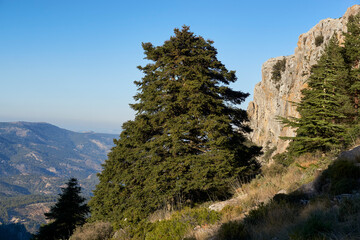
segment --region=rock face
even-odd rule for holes
[[[282,140],[278,137],[285,136],[294,136],[295,134],[292,128],[284,128],[281,123],[277,120],[277,116],[286,117],[300,117],[293,103],[301,101],[301,90],[307,86],[306,82],[310,73],[311,66],[315,64],[322,54],[325,46],[335,33],[341,45],[344,41],[343,32],[346,32],[346,26],[349,16],[354,15],[360,12],[360,5],[355,5],[346,11],[343,17],[336,19],[329,18],[321,21],[306,33],[300,35],[294,54],[289,56],[283,56],[270,59],[263,64],[262,69],[262,81],[255,86],[253,101],[249,103],[247,111],[250,119],[250,125],[254,131],[250,135],[250,139],[255,143],[263,147],[265,152],[272,149],[274,154],[284,152],[288,145],[288,141]],[[285,62],[285,67],[278,71],[280,74],[277,79],[272,76],[274,65],[280,65]]]

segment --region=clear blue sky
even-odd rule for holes
[[[194,33],[215,41],[214,45],[219,52],[218,57],[229,70],[236,70],[239,81],[231,86],[235,89],[252,94],[255,84],[261,80],[261,66],[268,58],[293,54],[299,35],[306,32],[322,19],[342,17],[348,7],[360,2],[351,0],[304,0],[300,1],[278,0],[243,1],[239,0],[197,0],[137,1],[105,0],[0,0],[0,121],[35,121],[48,122],[70,130],[81,131],[91,130],[99,132],[119,133],[123,122],[134,118],[134,113],[127,104],[134,102],[132,97],[137,91],[132,81],[141,79],[142,74],[135,66],[146,64],[140,42],[149,42],[159,46],[172,35],[174,28],[189,25]],[[246,102],[252,100],[251,95]],[[242,106],[246,108],[247,102]]]

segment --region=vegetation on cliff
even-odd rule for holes
[[[357,45],[360,37],[360,28],[359,15],[351,17],[348,23],[348,32],[345,36],[345,45],[340,47],[335,34],[326,47],[324,53],[319,60],[317,64],[312,67],[310,76],[307,81],[308,87],[302,90],[302,99],[297,105],[297,110],[301,116],[299,118],[281,119],[285,126],[296,128],[296,136],[283,138],[292,140],[289,145],[288,152],[294,155],[298,155],[308,152],[312,152],[318,150],[325,152],[335,148],[342,149],[350,144],[358,130],[356,126],[359,119],[358,107],[360,90],[359,86],[359,67],[360,53]]]
[[[317,150],[326,151],[335,147],[339,147],[343,144],[346,128],[344,123],[349,121],[348,115],[352,113],[350,99],[347,93],[348,85],[344,80],[349,75],[343,58],[341,50],[335,37],[333,37],[330,41],[318,63],[312,67],[311,74],[307,82],[309,87],[302,90],[303,96],[301,102],[297,105],[297,109],[301,116],[300,118],[286,119],[282,120],[288,126],[296,128],[296,136],[290,138],[292,141],[289,147],[289,151],[294,154],[302,154],[306,152],[311,152]]]

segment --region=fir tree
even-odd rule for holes
[[[284,139],[292,139],[288,151],[296,155],[317,150],[326,151],[330,149],[339,147],[343,144],[346,127],[345,126],[349,115],[353,112],[347,90],[349,86],[347,79],[348,75],[347,67],[344,61],[342,49],[339,45],[335,36],[334,36],[326,47],[324,53],[319,60],[317,64],[312,67],[311,74],[307,82],[309,87],[302,90],[303,97],[297,106],[297,110],[302,117],[298,118],[286,119],[282,118],[282,122],[287,126],[296,128],[296,137],[287,137]]]
[[[349,93],[352,97],[354,108],[358,110],[360,102],[360,14],[350,16],[348,21],[347,28],[347,33],[345,33],[345,41],[344,45],[345,51],[345,58],[349,67],[350,71],[349,80],[350,85],[351,85]]]
[[[50,223],[40,227],[38,234],[34,236],[34,240],[49,240],[68,239],[71,235],[76,227],[81,225],[85,223],[86,216],[89,212],[88,206],[84,203],[86,199],[80,196],[81,189],[78,185],[77,179],[71,178],[67,183],[67,187],[62,189],[62,194],[59,195],[59,199],[55,205],[51,207],[50,212],[45,213],[46,218],[53,221]]]
[[[135,120],[124,123],[120,139],[115,142],[116,146],[112,150],[103,166],[103,170],[99,177],[100,181],[90,202],[93,219],[105,219],[121,224],[137,223],[159,208],[171,208],[212,199],[223,199],[230,195],[230,184],[236,177],[257,174],[259,166],[254,158],[260,153],[260,148],[247,145],[244,133],[251,132],[247,124],[247,112],[235,106],[246,100],[248,94],[232,90],[228,85],[236,81],[235,72],[227,70],[217,58],[217,50],[212,46],[213,42],[196,35],[189,31],[189,27],[185,26],[181,30],[175,29],[175,35],[161,46],[155,47],[150,43],[143,43],[146,59],[152,62],[143,67],[138,67],[145,75],[141,81],[136,81],[138,92],[135,97],[136,103],[130,106],[136,111]]]

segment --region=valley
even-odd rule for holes
[[[54,204],[61,189],[70,177],[78,178],[84,195],[89,198],[98,181],[96,174],[101,171],[101,165],[105,160],[113,144],[113,139],[118,138],[116,134],[86,133],[79,133],[60,128],[47,123],[15,122],[1,122],[0,127],[0,223],[23,223],[31,233],[35,233],[40,224],[45,223],[45,218],[43,213],[48,211],[50,206]]]

